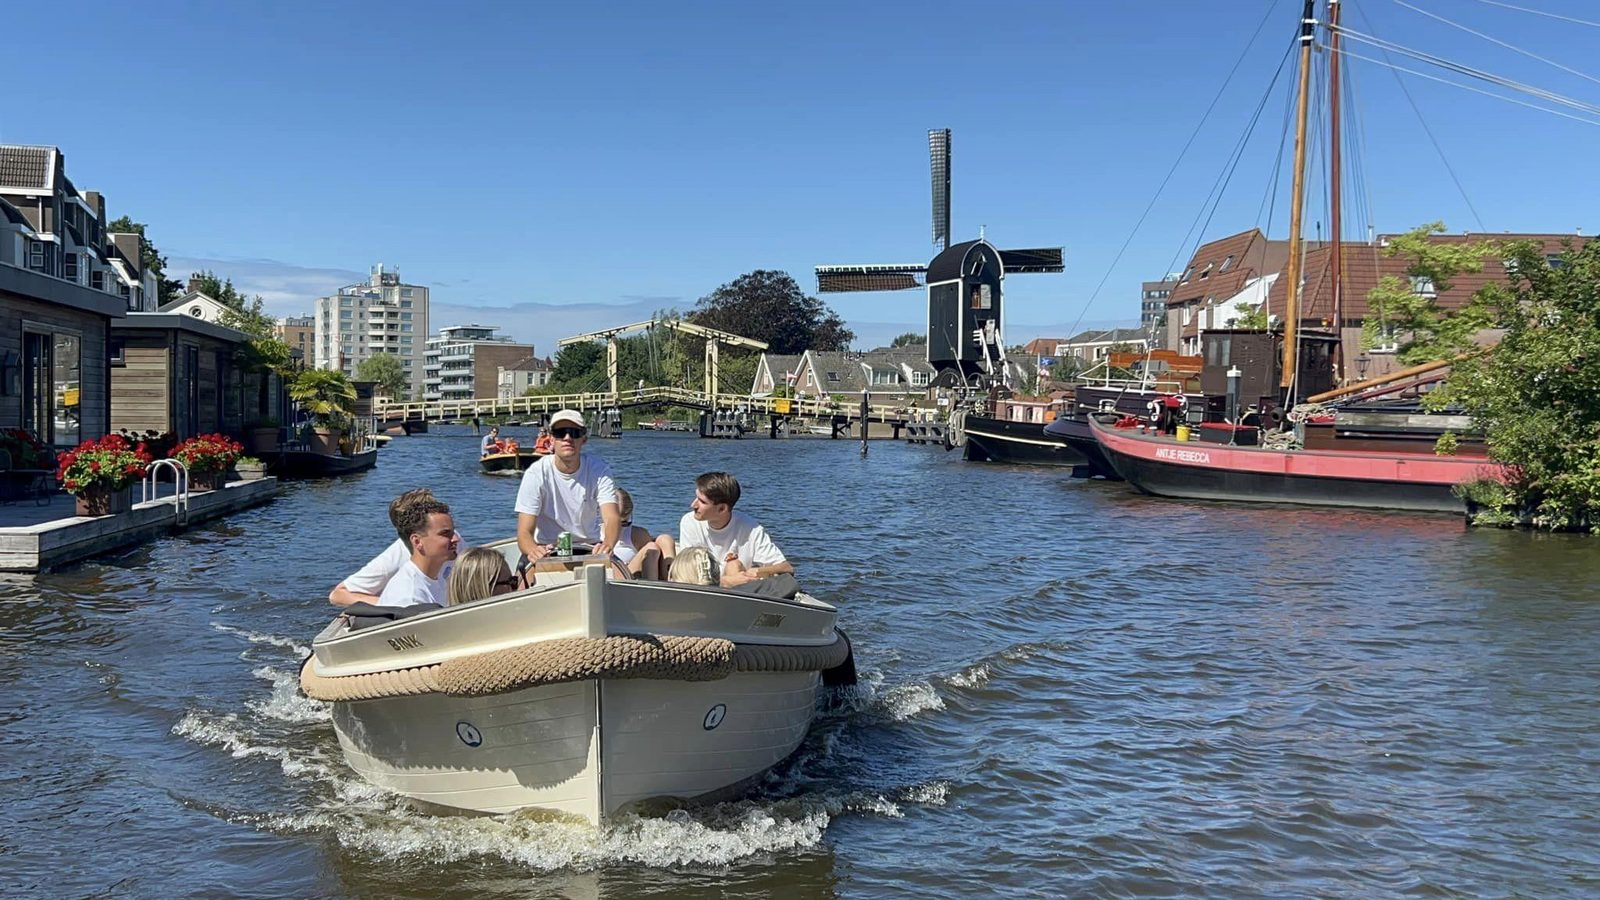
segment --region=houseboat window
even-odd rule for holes
[[[32,241],[30,244],[29,267],[36,270],[43,270],[45,265],[45,256],[44,243],[41,241]]]
[[[51,371],[49,335],[28,331],[24,334],[23,351],[23,376],[22,393],[23,407],[22,426],[33,432],[45,444],[52,444],[50,397],[48,389]]]
[[[55,407],[53,412],[54,440],[64,446],[75,446],[81,440],[82,397],[81,382],[81,338],[75,334],[56,333],[53,337],[52,390]]]
[[[64,263],[63,276],[67,279],[75,282],[79,279],[78,266],[78,259],[77,254],[71,253],[66,253],[63,258]]]

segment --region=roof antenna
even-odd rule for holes
[[[986,225],[980,225],[980,240],[985,239]]]

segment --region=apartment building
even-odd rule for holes
[[[83,439],[100,437],[110,429],[110,368],[121,354],[110,334],[110,323],[129,312],[154,309],[159,285],[153,272],[143,269],[138,234],[108,233],[105,198],[95,191],[80,191],[67,176],[63,152],[52,146],[0,144],[0,425],[24,427],[55,447],[72,447]]]
[[[429,289],[422,286],[403,283],[397,270],[390,270],[380,263],[373,267],[368,281],[342,287],[333,295],[316,299],[314,315],[314,364],[317,368],[337,370],[351,376],[362,361],[377,353],[389,353],[400,357],[407,379],[409,397],[422,394],[429,311]]]
[[[514,342],[510,337],[496,335],[494,326],[468,324],[444,328],[426,342],[423,400],[464,400],[499,397],[500,369],[511,366],[534,355],[534,345]]]
[[[289,316],[280,320],[274,328],[275,336],[289,347],[292,354],[298,354],[298,359],[309,360],[314,358],[316,316],[293,317]]]
[[[1165,344],[1166,314],[1167,300],[1178,283],[1179,275],[1174,273],[1159,281],[1147,281],[1141,283],[1140,327],[1146,334],[1152,336],[1154,344],[1158,346]]]

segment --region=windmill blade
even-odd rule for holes
[[[917,289],[925,286],[926,266],[917,264],[901,265],[824,265],[815,267],[819,293],[893,291]]]
[[[932,219],[933,241],[940,251],[948,248],[951,234],[951,199],[950,195],[951,139],[951,129],[929,130],[930,165],[932,188]]]
[[[1064,252],[1062,247],[1030,249],[999,250],[1005,273],[1057,273],[1064,272]]]

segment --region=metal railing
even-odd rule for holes
[[[173,497],[175,517],[178,525],[186,525],[189,506],[189,475],[186,465],[176,458],[163,458],[153,462],[148,466],[142,486],[143,501],[147,502],[157,499],[157,473],[168,469],[173,472],[175,489]]]
[[[857,418],[860,410],[859,395],[846,395],[842,402],[836,403],[829,397],[778,398],[725,393],[708,396],[704,391],[665,386],[620,390],[615,396],[610,391],[463,400],[379,401],[374,404],[374,415],[381,420],[434,421],[483,417],[546,414],[565,408],[585,410],[606,409],[618,406],[657,403],[729,411],[809,417],[840,415]],[[875,403],[869,405],[869,417],[881,421],[908,419],[905,403]]]

